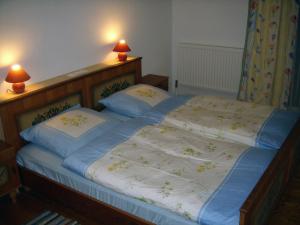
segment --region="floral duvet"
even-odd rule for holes
[[[200,224],[215,224],[229,225],[239,224],[239,209],[274,156],[276,152],[275,150],[264,150],[241,144],[223,141],[204,137],[181,128],[164,124],[165,123],[153,125],[151,120],[137,118],[126,122],[105,135],[100,137],[65,159],[63,165],[68,168],[98,183],[124,194],[156,206],[165,208],[173,212],[181,215]]]
[[[275,149],[279,149],[299,118],[299,113],[274,109],[273,107],[228,99],[220,97],[208,96],[197,96],[188,98],[184,101],[178,101],[178,97],[174,97],[159,105],[145,116],[150,117],[159,122],[161,122],[182,128],[194,133],[204,135],[210,137],[236,142],[258,147]]]

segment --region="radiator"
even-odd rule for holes
[[[197,88],[202,88],[233,93],[237,93],[239,85],[241,73],[243,49],[241,48],[224,47],[203,45],[186,43],[181,43],[177,45],[176,64],[176,86],[181,85],[189,86]]]

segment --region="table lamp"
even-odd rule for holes
[[[25,86],[24,82],[30,79],[30,77],[24,69],[18,64],[15,64],[11,66],[10,70],[9,70],[5,80],[9,83],[12,83],[12,88],[14,92],[15,93],[19,94],[24,92],[25,90]]]
[[[131,50],[127,44],[125,40],[120,40],[116,45],[113,50],[114,52],[118,52],[118,57],[119,61],[121,61],[122,62],[127,60],[127,56],[126,52],[132,51]]]

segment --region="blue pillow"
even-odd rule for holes
[[[149,85],[139,84],[126,89],[122,91],[116,93],[106,98],[99,101],[103,105],[113,111],[117,113],[131,117],[135,117],[143,115],[146,112],[152,109],[156,105],[170,97],[170,96],[167,92],[163,90]]]
[[[29,142],[40,145],[46,148],[50,151],[64,158],[99,136],[100,136],[121,122],[117,121],[93,110],[85,108],[80,108],[78,109],[72,109],[58,115],[41,123],[27,129],[23,130],[20,134],[22,138]]]

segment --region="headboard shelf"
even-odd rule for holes
[[[103,63],[95,64],[72,72],[57,76],[53,78],[43,81],[26,86],[26,90],[23,94],[5,93],[0,93],[0,106],[7,103],[30,96],[39,92],[45,91],[45,90],[53,88],[58,85],[62,85],[65,83],[67,83],[95,73],[103,72],[109,70],[113,68],[121,67],[132,62],[141,60],[141,57],[137,57],[129,56],[126,62],[120,62],[116,60],[107,61]]]
[[[29,85],[26,92],[18,95],[10,93],[7,93],[0,97],[0,139],[12,145],[18,150],[23,144],[18,132],[31,125],[31,121],[35,119],[38,114],[42,114],[47,111],[52,107],[61,107],[61,105],[72,103],[72,105],[80,103],[82,106],[90,108],[95,108],[98,101],[101,97],[100,91],[112,82],[118,82],[125,79],[129,80],[131,86],[132,85],[140,82],[141,78],[141,57],[129,57],[127,61],[121,63],[116,60],[110,62],[97,64],[38,83]],[[19,121],[23,121],[22,125]]]

